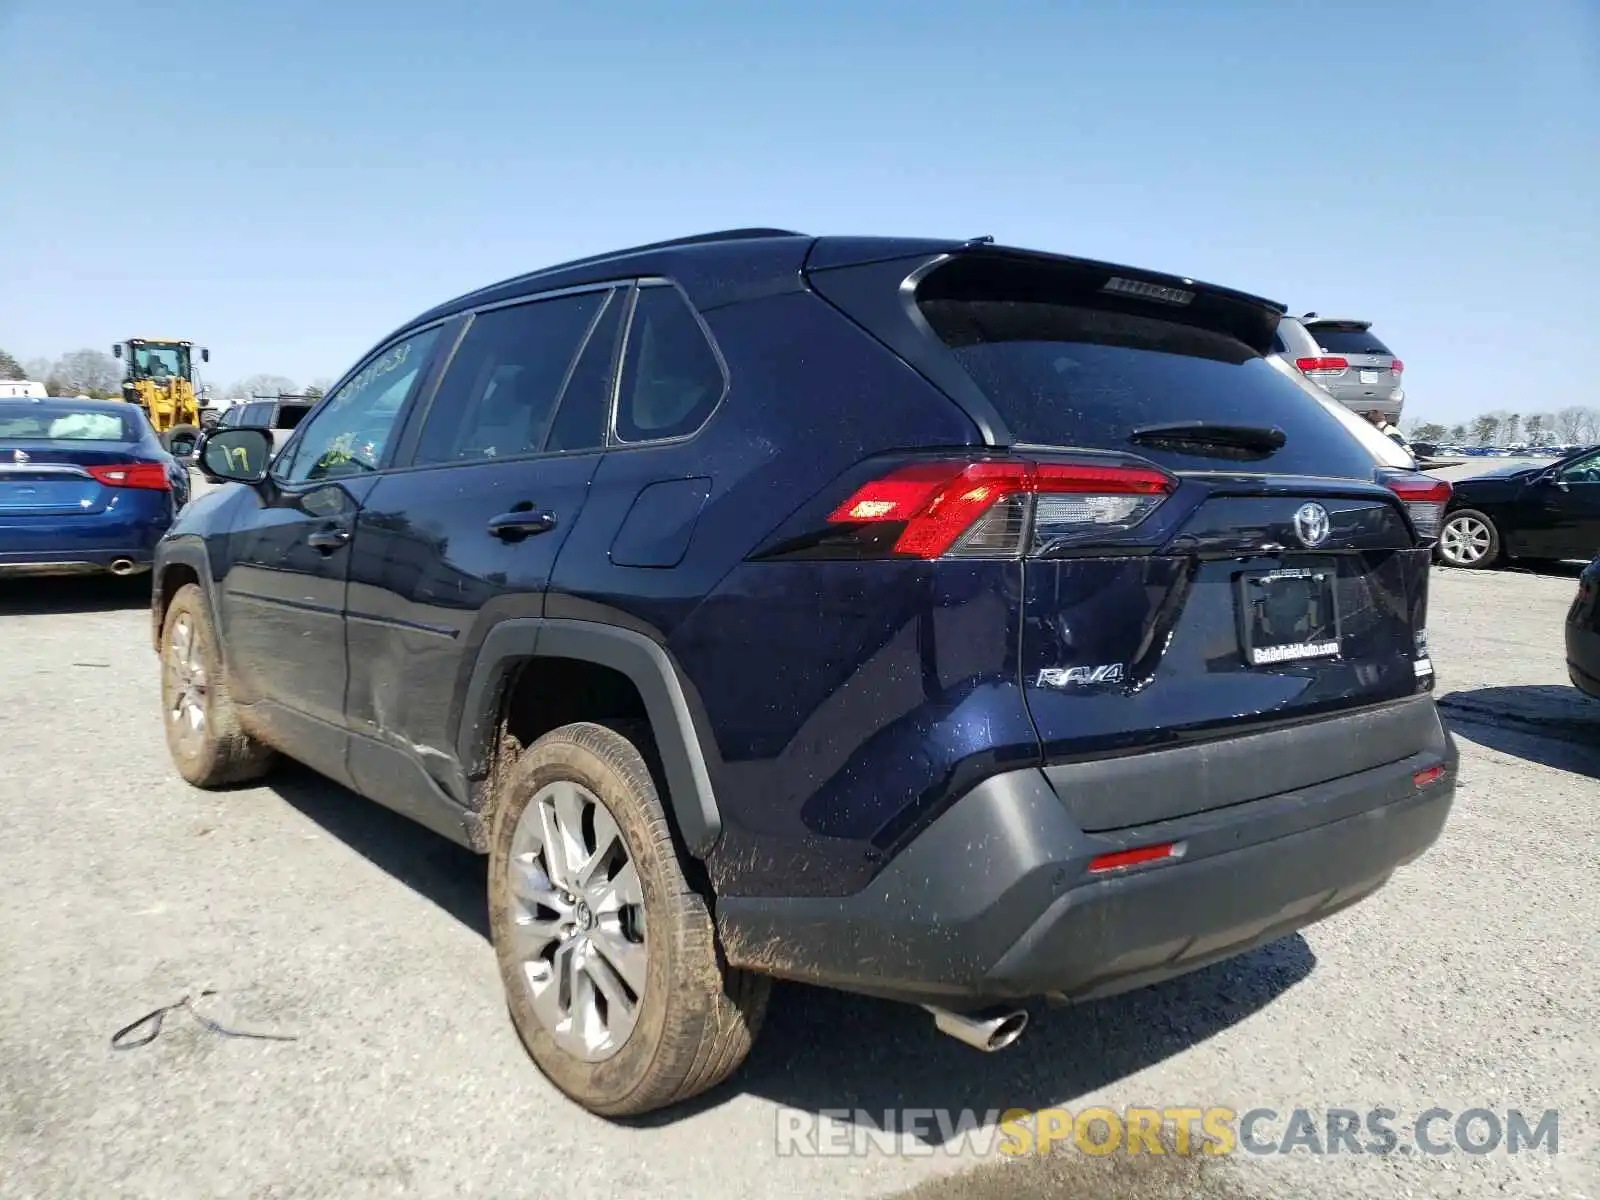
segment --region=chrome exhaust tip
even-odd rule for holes
[[[137,570],[136,565],[130,558],[119,558],[112,561],[109,565],[110,574],[121,577],[132,575]]]
[[[980,1051],[990,1053],[1006,1048],[1018,1040],[1028,1024],[1028,1014],[1022,1010],[993,1010],[976,1014],[962,1014],[925,1004],[924,1007],[933,1017],[937,1028],[942,1032]]]

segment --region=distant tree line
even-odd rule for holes
[[[120,397],[125,366],[110,354],[100,350],[86,348],[64,354],[58,359],[36,358],[23,362],[0,348],[0,380],[28,379],[42,382],[50,396],[86,396],[99,399]],[[213,403],[228,399],[295,394],[320,397],[330,381],[318,380],[301,389],[292,378],[274,374],[256,374],[237,381],[225,389],[211,387],[208,392]]]
[[[1600,409],[1583,406],[1570,406],[1554,412],[1524,414],[1501,410],[1482,414],[1467,422],[1450,425],[1416,419],[1408,423],[1410,440],[1418,442],[1446,443],[1489,447],[1524,444],[1532,446],[1590,444],[1600,443]]]

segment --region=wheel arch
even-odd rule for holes
[[[691,684],[684,679],[666,649],[646,635],[618,627],[571,619],[511,618],[492,626],[479,649],[464,694],[456,738],[457,755],[469,778],[483,778],[491,772],[508,703],[521,673],[536,661],[569,660],[607,669],[625,678],[636,691],[651,730],[667,790],[666,805],[687,850],[703,861],[719,839],[722,827],[705,750],[707,722]]]
[[[207,615],[217,636],[218,653],[226,662],[226,654],[221,639],[208,556],[204,544],[197,538],[183,538],[163,543],[158,548],[157,559],[152,575],[151,602],[152,640],[154,649],[159,653],[162,629],[174,595],[186,584],[193,583],[199,586],[207,607]]]

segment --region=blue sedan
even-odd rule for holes
[[[188,470],[165,451],[141,408],[121,401],[19,399],[0,401],[0,575],[104,573],[130,575],[150,569],[155,546],[189,496]]]

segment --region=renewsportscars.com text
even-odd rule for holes
[[[881,1111],[839,1109],[816,1112],[782,1109],[777,1112],[776,1154],[809,1157],[884,1155],[1023,1156],[1070,1149],[1087,1154],[1266,1155],[1414,1155],[1559,1153],[1559,1112],[1431,1107],[1409,1115],[1387,1107],[1296,1109],[1167,1106],[1155,1107],[1013,1110],[902,1109]]]

